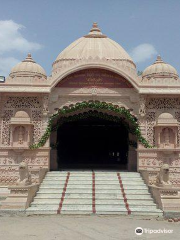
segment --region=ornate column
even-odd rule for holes
[[[139,123],[141,132],[144,138],[146,135],[146,96],[142,95],[140,95],[139,104]]]
[[[43,94],[42,101],[42,106],[43,114],[42,118],[43,116],[42,123],[42,132],[41,136],[44,134],[48,125],[49,115],[48,117],[49,111],[48,105],[49,103],[49,94],[45,94],[44,96]],[[49,145],[49,141],[47,141],[45,145],[47,148]]]
[[[2,145],[2,126],[3,112],[4,106],[3,108],[5,101],[5,99],[3,95],[0,95],[0,145]]]

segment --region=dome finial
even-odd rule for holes
[[[97,22],[94,22],[90,31],[89,34],[88,34],[83,37],[90,38],[105,38],[107,37],[103,34],[102,33],[99,27],[98,26]]]
[[[31,53],[28,53],[27,57],[30,58],[32,58]]]
[[[22,62],[34,62],[35,64],[35,62],[32,57],[30,53],[28,53],[26,59]]]
[[[101,31],[98,26],[97,22],[94,22],[92,26],[92,30],[91,28],[90,32],[101,32]]]
[[[154,64],[159,63],[164,63],[164,62],[161,57],[162,56],[158,55],[156,60]]]

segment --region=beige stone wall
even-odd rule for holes
[[[49,149],[28,150],[8,149],[2,149],[1,147],[0,152],[0,185],[12,185],[16,182],[19,177],[18,169],[19,165],[19,163],[23,161],[27,163],[32,177],[32,182],[34,183],[38,183],[39,177],[39,169],[42,167],[49,168]]]
[[[46,129],[48,118],[47,120],[48,108],[47,95],[27,94],[21,94],[13,93],[1,95],[1,103],[0,110],[1,108],[0,123],[0,185],[11,185],[15,183],[18,177],[18,167],[19,163],[23,161],[27,163],[29,167],[32,177],[34,183],[38,181],[39,168],[44,167],[49,168],[50,160],[49,156],[50,152],[49,147],[45,147],[41,149],[35,150],[30,150],[29,145],[33,143],[37,143]],[[19,120],[14,118],[17,112],[24,113],[28,115],[29,122],[27,123],[26,119],[20,117]],[[17,145],[18,137],[21,142]],[[28,140],[27,134],[31,135]],[[16,144],[14,144],[14,139],[16,139]],[[46,145],[49,146],[49,140]],[[13,123],[12,124],[12,119],[15,119]],[[18,132],[18,130],[21,129],[21,132]],[[30,131],[25,131],[30,129]]]
[[[154,96],[145,98],[146,111],[146,115],[140,118],[141,128],[145,137],[154,148],[152,149],[144,149],[140,144],[138,151],[138,170],[146,170],[151,171],[150,184],[154,184],[156,175],[160,168],[164,164],[168,164],[170,167],[170,181],[173,183],[171,184],[180,186],[180,129],[179,125],[180,121],[180,98],[172,96]],[[172,119],[165,118],[161,125],[158,125],[158,119],[164,112],[167,115],[171,115]],[[164,142],[166,137],[161,136],[164,134],[163,130],[167,128],[169,129],[169,144],[162,143]],[[173,123],[177,121],[177,124]]]
[[[95,66],[94,62],[88,62],[82,67],[80,62],[65,68],[60,72],[47,79],[46,86],[42,85],[30,86],[23,87],[26,93],[18,92],[23,86],[10,86],[10,80],[7,84],[6,89],[1,90],[0,99],[0,182],[10,184],[14,182],[17,177],[17,167],[20,161],[27,161],[36,180],[37,176],[35,173],[39,167],[46,166],[50,167],[50,157],[49,140],[42,149],[34,150],[29,150],[28,146],[16,147],[12,146],[12,133],[11,120],[15,115],[17,111],[25,111],[29,117],[33,128],[31,139],[32,143],[37,143],[45,131],[47,126],[49,117],[56,112],[56,109],[83,101],[94,100],[104,101],[130,109],[132,114],[136,116],[139,122],[142,134],[154,148],[152,149],[146,149],[139,143],[137,154],[137,164],[135,163],[136,159],[136,154],[134,150],[130,149],[130,160],[128,170],[135,170],[137,165],[137,170],[147,170],[151,171],[151,182],[153,182],[157,172],[163,163],[168,163],[170,166],[170,177],[173,184],[180,185],[180,126],[175,127],[177,132],[176,137],[177,142],[174,146],[163,148],[158,146],[157,135],[155,131],[158,118],[162,113],[170,113],[179,125],[180,119],[180,98],[177,97],[178,89],[172,88],[171,95],[161,95],[170,91],[166,88],[156,88],[155,81],[151,87],[148,84],[144,85],[134,72],[124,72],[125,68],[121,69],[115,65],[109,66],[102,65],[103,68],[111,69],[115,72],[119,73],[132,83],[135,88],[98,88],[94,87],[88,88],[53,88],[65,76],[79,69]],[[56,159],[56,155],[52,150],[51,158]],[[56,168],[54,159],[51,165]],[[16,133],[16,139],[20,134]],[[39,94],[34,92],[39,90]],[[8,88],[10,92],[6,92]]]

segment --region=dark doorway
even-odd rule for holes
[[[59,127],[57,134],[57,139],[58,145],[57,149],[58,159],[58,165],[59,169],[113,169],[127,169],[128,155],[128,132],[126,128],[122,124],[107,120],[103,120],[96,117],[89,117],[86,119],[65,123]]]

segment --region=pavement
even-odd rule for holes
[[[0,239],[3,240],[73,240],[114,240],[149,239],[168,240],[179,239],[180,233],[180,222],[169,222],[166,220],[146,217],[124,216],[106,216],[108,215],[101,216],[97,215],[81,216],[75,215],[73,216],[67,215],[29,216],[8,216],[0,215]],[[143,235],[135,235],[135,229],[140,226],[143,230]],[[164,231],[169,231],[169,233],[149,233],[153,230],[161,232]]]

